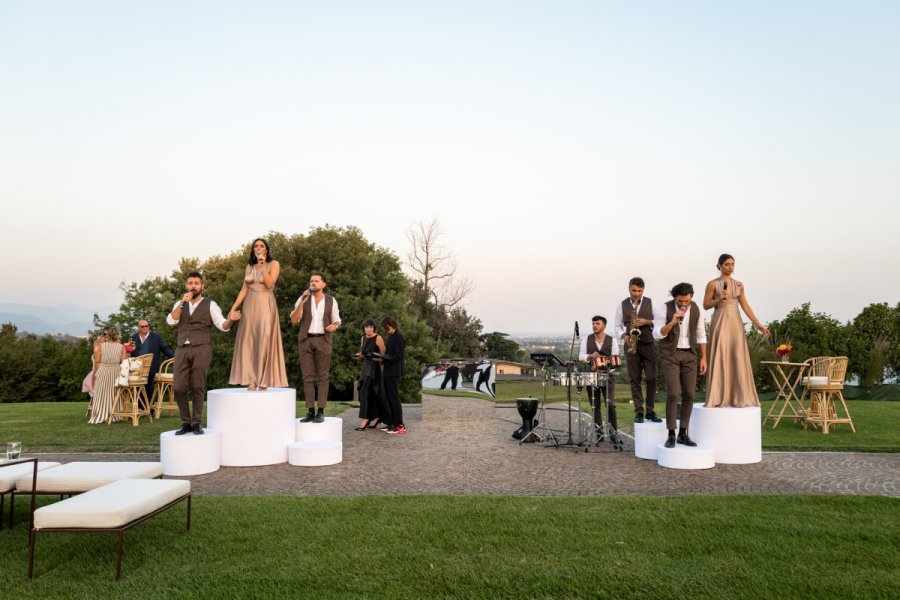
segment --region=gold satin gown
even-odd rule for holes
[[[732,279],[729,288],[729,298],[715,309],[710,324],[708,351],[708,365],[706,407],[754,407],[760,405],[755,385],[739,304],[739,299],[743,293],[743,286],[739,281]],[[721,299],[724,282],[721,278],[716,280],[714,299]]]
[[[273,289],[267,288],[263,282],[261,272],[258,276],[254,266],[248,265],[245,271],[245,281],[248,285],[248,292],[243,302],[235,343],[229,383],[234,385],[268,387],[287,387],[287,380],[279,317]]]

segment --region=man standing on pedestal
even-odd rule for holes
[[[211,329],[213,325],[223,332],[229,331],[233,322],[240,318],[240,312],[232,312],[229,319],[225,318],[216,302],[202,296],[203,284],[202,275],[198,272],[190,272],[186,284],[187,291],[167,317],[167,323],[172,326],[178,326],[178,336],[175,355],[173,386],[174,395],[179,408],[182,424],[181,429],[174,434],[181,435],[192,431],[196,435],[204,434],[200,424],[206,392],[206,382],[212,357],[211,340]],[[192,391],[193,411],[190,410],[187,399],[188,388]]]
[[[333,343],[333,332],[337,330],[341,323],[338,305],[333,297],[323,292],[327,284],[320,273],[315,273],[310,277],[309,286],[298,299],[290,316],[292,324],[299,324],[300,328],[298,335],[300,364],[302,373],[305,402],[308,412],[301,422],[312,422],[320,423],[324,421],[324,412],[329,390],[329,375]]]
[[[635,415],[634,423],[643,423],[645,418],[649,421],[658,423],[662,420],[655,414],[654,405],[657,386],[657,350],[653,335],[653,307],[651,299],[644,297],[644,280],[638,276],[629,280],[629,298],[624,299],[616,309],[614,325],[614,333],[616,338],[621,340],[626,349],[626,364],[631,386],[631,392]],[[642,373],[646,380],[646,409],[641,387]],[[633,326],[641,333],[632,339],[631,330]]]
[[[707,369],[706,353],[707,345],[703,316],[697,304],[692,301],[694,290],[690,283],[679,283],[671,289],[672,300],[656,308],[654,315],[654,337],[660,340],[661,358],[667,393],[666,410],[666,421],[669,434],[664,446],[671,449],[677,443],[689,446],[698,445],[687,436],[696,388],[698,369],[698,348],[699,352],[699,374],[705,374]],[[679,433],[677,439],[675,435],[677,407],[679,396],[681,401]]]

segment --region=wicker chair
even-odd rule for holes
[[[167,359],[161,363],[159,371],[156,375],[154,381],[154,388],[151,400],[151,406],[153,406],[154,416],[158,420],[162,411],[170,411],[175,414],[178,414],[178,408],[174,401],[174,395],[173,384],[174,376],[172,371],[174,363],[174,359]]]
[[[140,368],[130,373],[127,386],[117,386],[114,405],[107,422],[111,423],[114,417],[131,418],[133,426],[138,426],[140,417],[145,416],[152,422],[152,418],[149,399],[146,393],[146,388],[152,363],[153,356],[149,354],[131,358],[132,364],[136,361],[140,361]]]
[[[819,386],[828,384],[828,366],[833,357],[826,356],[810,357],[805,362],[806,366],[805,375],[800,382],[804,387],[800,403],[803,408],[804,413],[802,421],[804,428],[809,424],[818,426],[817,418],[821,411],[823,396],[821,392],[816,389],[811,389],[812,386]]]
[[[854,425],[842,393],[848,362],[848,357],[832,357],[824,362],[825,380],[811,377],[807,386],[810,396],[810,409],[806,421],[823,427],[823,433],[827,434],[832,425],[840,423],[846,423],[850,425],[851,430],[855,433]],[[839,400],[843,410],[843,417],[838,414],[835,398]]]

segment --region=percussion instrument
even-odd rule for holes
[[[523,420],[520,439],[524,442],[527,443],[536,441],[535,436],[528,435],[532,432],[534,425],[534,419],[538,410],[538,400],[534,398],[520,398],[516,400],[516,406],[519,413]]]
[[[605,369],[607,367],[608,357],[601,355],[591,358],[591,365],[594,371],[601,369]]]

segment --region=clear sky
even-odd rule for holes
[[[762,320],[778,319],[803,302],[844,321],[873,301],[900,302],[900,3],[893,1],[672,2],[568,1],[451,2],[173,1],[143,2],[4,0],[0,4],[0,237],[6,260],[0,268],[0,302],[110,306],[122,301],[117,284],[170,273],[180,257],[224,254],[271,230],[300,234],[323,224],[359,226],[370,241],[406,256],[408,226],[438,216],[463,271],[477,282],[467,306],[489,330],[567,333],[573,321],[613,312],[633,274],[648,280],[647,295],[662,301],[673,284],[687,280],[701,291],[722,251],[736,255],[735,277],[745,282],[749,300]]]

